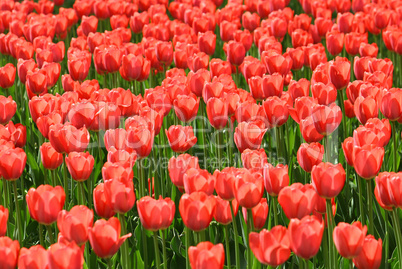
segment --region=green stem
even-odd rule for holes
[[[217,144],[215,148],[216,148],[218,159],[218,169],[221,170],[222,170],[222,147],[221,149],[222,141],[222,132],[220,130],[216,130],[217,140]]]
[[[238,232],[237,225],[234,212],[233,207],[231,204],[230,207],[232,218],[232,222],[234,233],[235,245],[235,249],[236,265],[236,269],[240,269],[240,258],[239,247],[238,236]]]
[[[64,185],[63,187],[65,192],[66,198],[69,199],[69,190],[67,174],[67,168],[66,161],[64,161],[63,168],[63,181],[64,179],[63,185]],[[66,203],[65,203],[67,210],[68,208],[69,202],[68,202]],[[64,158],[64,160],[66,156],[65,154]]]
[[[160,269],[160,256],[158,244],[157,233],[158,232],[154,231],[153,236],[154,243],[155,257],[156,268],[159,269]]]
[[[84,205],[85,203],[85,193],[84,182],[78,182],[78,185],[81,198],[81,204]]]
[[[252,211],[251,209],[247,209],[247,235],[246,233],[247,239],[246,237],[247,245],[247,266],[248,268],[252,268],[252,260],[253,262],[252,256],[252,252],[249,243],[249,235],[253,230],[253,220]]]
[[[333,241],[333,240],[334,220],[332,210],[332,206],[331,201],[330,199],[326,199],[326,208],[328,227],[328,238],[330,262],[330,268],[336,268],[336,258],[335,247]]]
[[[385,261],[388,261],[389,255],[389,232],[388,223],[389,215],[389,211],[385,210],[385,215],[384,213],[385,221],[385,235],[384,239],[385,245],[385,258],[384,256]],[[385,269],[388,269],[389,267],[389,263],[387,262],[385,262]]]
[[[231,125],[231,121],[229,120],[228,121],[229,132],[228,130],[227,134],[228,132],[229,149],[229,162],[228,166],[230,166],[234,165],[233,162],[233,129]]]
[[[43,230],[43,225],[39,223],[39,231],[40,245],[44,247],[47,247],[44,245]]]
[[[190,231],[188,227],[186,225],[185,230],[185,239],[186,255],[186,269],[190,269],[189,258],[188,250],[190,246]]]
[[[278,217],[277,208],[278,204],[277,197],[272,197],[272,203],[273,201],[272,205],[273,209],[274,221],[274,226],[277,226],[278,224]]]
[[[15,179],[13,182],[14,195],[16,208],[17,225],[18,229],[18,240],[21,246],[23,245],[23,232],[21,218],[20,206],[19,205],[18,199],[17,184]]]
[[[371,180],[367,180],[367,190],[368,208],[369,218],[368,233],[374,235],[374,231],[373,214],[373,195],[372,180],[370,179]]]
[[[393,171],[396,172],[398,171],[397,162],[397,149],[398,151],[397,142],[397,133],[395,121],[391,121],[392,128],[393,146]]]
[[[167,269],[167,258],[166,247],[165,230],[161,230],[162,243],[163,257],[163,265],[164,269]]]
[[[51,179],[53,187],[55,187],[57,185],[56,182],[56,170],[51,170],[51,175],[52,179]]]
[[[108,260],[107,258],[107,263],[108,269],[112,269],[113,268],[112,263],[112,261],[110,257]]]
[[[142,163],[143,159],[139,159],[141,160],[138,160],[138,174],[139,186],[139,190],[140,198],[146,196],[145,183],[145,179],[143,177],[143,168]]]
[[[358,188],[359,194],[359,208],[361,220],[362,225],[365,225],[365,215],[363,201],[363,191],[362,180],[364,180],[357,175],[356,181],[357,181]]]
[[[231,268],[231,264],[230,249],[229,232],[228,225],[223,226],[225,227],[225,234],[226,252],[227,268]]]
[[[46,228],[48,233],[50,244],[54,244],[55,243],[53,233],[51,226],[52,225],[46,225]]]
[[[342,90],[337,92],[340,100],[339,101],[342,112],[342,126],[341,139],[342,141],[345,139],[345,135],[347,138],[348,134],[347,132],[346,121],[347,119],[345,115],[344,98],[344,91]]]
[[[280,135],[280,131],[279,127],[276,127],[275,129],[276,135],[275,137],[276,141],[277,157],[277,163],[279,163],[282,156],[281,155],[281,150]]]
[[[121,253],[122,267],[123,269],[127,269],[129,268],[128,259],[128,243],[126,240],[121,247],[122,249]],[[118,214],[118,217],[120,221],[121,225],[121,231],[123,235],[127,234],[126,229],[127,231],[126,226],[124,214]]]
[[[396,240],[398,252],[398,260],[401,261],[402,261],[402,238],[400,225],[398,213],[398,208],[394,208],[392,212],[392,219],[394,228],[394,232]],[[402,264],[400,264],[400,268],[402,268]]]
[[[349,269],[353,269],[353,264],[352,260],[348,259]]]
[[[3,185],[4,201],[4,207],[6,208],[10,207],[8,206],[9,202],[8,191],[8,187],[7,180],[3,179]]]

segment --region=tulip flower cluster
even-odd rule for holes
[[[56,0],[24,1],[0,0],[0,268],[233,268],[282,267],[373,268],[402,267],[402,238],[400,212],[402,206],[400,146],[402,115],[402,1],[340,0],[336,1],[304,0],[131,0]]]

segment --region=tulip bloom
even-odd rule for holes
[[[180,121],[185,122],[190,122],[194,120],[197,115],[200,99],[198,98],[194,95],[178,95],[174,101],[173,102],[174,108],[176,115]]]
[[[378,117],[378,109],[377,102],[373,97],[369,96],[365,98],[362,96],[360,96],[355,100],[354,105],[354,115],[355,113],[357,119],[363,124],[365,124],[369,119]]]
[[[6,89],[12,87],[14,83],[15,79],[16,69],[13,64],[9,63],[4,66],[0,68],[0,88]]]
[[[49,268],[48,254],[46,250],[40,245],[35,245],[37,246],[33,246],[28,249],[26,248],[22,248],[19,255],[18,262],[18,267],[21,268]]]
[[[240,122],[242,123],[239,123],[235,130],[234,139],[234,141],[236,145],[240,152],[242,152],[246,149],[258,149],[260,148],[263,137],[267,129],[263,129],[256,125],[256,124],[244,122]]]
[[[237,216],[238,209],[239,207],[238,203],[235,199],[231,201],[228,201],[223,199],[218,196],[215,196],[216,202],[216,207],[214,213],[214,219],[219,223],[223,225],[227,225],[231,223],[232,221],[231,206],[235,215],[233,216]]]
[[[263,172],[264,178],[264,182],[265,188],[270,196],[278,196],[281,190],[285,187],[289,185],[288,165],[279,164],[275,167],[274,167],[270,165],[265,165]]]
[[[0,263],[3,269],[4,268],[16,268],[17,264],[20,247],[19,242],[16,240],[14,241],[8,237],[0,237]]]
[[[375,177],[379,172],[381,168],[383,162],[384,156],[385,151],[383,147],[379,147],[375,145],[366,145],[362,147],[355,146],[353,150],[353,164],[357,174],[361,177],[365,179],[371,179]]]
[[[233,65],[238,66],[243,62],[246,52],[246,50],[242,42],[229,41],[228,45],[227,43],[226,52],[228,61]]]
[[[402,115],[402,94],[399,89],[393,88],[388,91],[385,91],[382,97],[381,102],[380,109],[383,115],[388,119],[392,121],[398,120]]]
[[[367,226],[364,226],[358,221],[351,224],[342,222],[337,225],[334,229],[333,233],[333,237],[334,243],[337,249],[341,256],[347,259],[351,259],[359,255],[363,247],[364,241],[367,231]]]
[[[7,180],[14,181],[21,177],[25,167],[27,159],[27,157],[23,149],[19,148],[14,148],[16,149],[7,149],[0,153],[0,173],[3,178]]]
[[[207,228],[212,220],[215,208],[216,202],[214,196],[209,196],[202,192],[195,192],[190,194],[183,194],[180,200],[179,207],[180,214],[182,218],[185,225],[190,229],[197,232],[201,231]]]
[[[171,148],[174,152],[182,153],[188,150],[195,145],[197,141],[197,137],[195,136],[194,135],[192,126],[173,125],[171,126],[170,126],[168,130],[165,130],[166,135],[168,139],[169,144]]]
[[[81,152],[85,150],[88,146],[90,137],[89,133],[85,127],[78,129],[72,125],[65,123],[67,124],[58,124],[52,125],[49,129],[49,139],[51,144],[56,151],[60,153],[69,153],[74,151]]]
[[[353,257],[353,262],[358,269],[362,269],[366,268],[375,269],[380,268],[382,257],[382,241],[380,237],[377,241],[373,235],[367,235],[364,240],[362,249],[361,250],[359,254],[354,259]]]
[[[322,161],[324,154],[324,146],[317,142],[314,142],[309,144],[305,143],[301,144],[297,152],[297,160],[299,164],[302,168],[305,171],[309,173],[315,165],[317,165],[322,162]]]
[[[110,258],[116,253],[127,238],[131,237],[131,233],[121,236],[121,226],[120,222],[117,218],[113,217],[108,220],[101,219],[96,221],[93,227],[88,227],[89,233],[89,240],[93,250],[98,257],[106,259]]]
[[[235,176],[236,178],[236,171],[237,169],[232,167],[229,167],[225,168],[221,171],[217,170],[215,171],[214,176],[216,178],[215,183],[215,188],[216,192],[219,196],[221,198],[228,201],[232,201],[235,197],[234,182],[236,181]]]
[[[194,192],[198,192],[199,191],[204,192],[209,195],[212,195],[214,190],[215,182],[215,177],[210,174],[207,170],[202,169],[190,168],[185,173],[183,177],[184,187],[185,191],[190,194]]]
[[[202,268],[210,268],[223,269],[225,260],[224,248],[222,244],[213,245],[211,242],[205,241],[207,242],[200,242],[197,246],[193,246],[189,247],[188,252],[189,259],[191,268],[195,269]]]
[[[170,178],[173,184],[182,191],[184,190],[184,183],[183,179],[184,175],[188,169],[193,168],[199,168],[198,159],[197,157],[192,156],[188,154],[182,154],[177,157],[173,156],[172,156],[168,164],[168,169]]]
[[[57,243],[50,246],[48,250],[48,254],[49,268],[67,269],[70,268],[82,268],[84,263],[83,253],[79,246],[74,242],[70,242],[66,244]]]
[[[288,231],[290,243],[290,247],[297,256],[307,260],[315,256],[317,253],[320,247],[324,230],[324,222],[319,220],[316,216],[306,216],[300,220],[298,219],[291,219],[289,224]]]
[[[384,205],[386,210],[388,206],[389,207],[402,207],[402,198],[399,194],[402,189],[402,172],[397,173],[391,172],[382,172],[375,178],[376,184],[375,188],[378,194],[376,197],[380,204]]]
[[[269,230],[264,229],[259,233],[251,232],[249,236],[250,247],[258,261],[265,265],[276,267],[282,264],[288,260],[291,254],[290,247],[290,243],[287,228],[280,225],[278,225]]]
[[[278,197],[278,201],[282,208],[287,218],[290,219],[296,218],[301,219],[305,216],[309,215],[312,213],[318,197],[316,192],[313,187],[309,184],[304,185],[300,183],[293,183],[292,185],[284,187],[279,193]]]
[[[278,127],[283,125],[288,120],[289,114],[287,106],[287,104],[277,96],[272,96],[274,97],[269,97],[264,101],[263,106],[267,120],[268,120],[269,126],[274,127]]]
[[[340,163],[336,165],[328,162],[326,163],[321,163],[313,167],[311,174],[312,184],[317,192],[320,196],[326,199],[330,199],[336,197],[340,193],[344,186],[346,178],[346,174],[344,169]]]
[[[83,245],[88,239],[88,228],[92,227],[93,221],[93,211],[82,205],[75,206],[69,211],[64,210],[59,213],[57,220],[57,226],[59,230],[65,238],[69,241],[73,241],[79,246]]]
[[[133,182],[132,179],[124,180],[115,179],[105,180],[105,184],[104,186],[107,198],[111,206],[116,213],[121,213],[123,214],[131,210],[134,205],[136,197],[135,195]]]
[[[79,153],[75,152],[71,152],[65,159],[68,170],[74,180],[81,182],[87,180],[91,174],[94,166],[94,160],[93,156],[88,153],[90,152],[81,152]]]
[[[262,198],[260,202],[254,207],[251,209],[253,221],[253,226],[255,230],[259,230],[263,228],[265,225],[268,215],[268,209],[269,211],[267,200],[266,198]],[[242,210],[243,215],[246,225],[247,223],[247,213],[248,213],[247,209],[243,207]]]
[[[154,134],[155,134],[154,130],[150,130],[146,128],[141,128],[131,127],[127,132],[127,140],[129,147],[136,151],[136,152],[140,158],[142,158],[147,157],[150,153],[151,152],[154,140]]]
[[[9,213],[8,209],[0,205],[0,237],[5,236],[6,234],[7,229],[7,225],[9,214]]]
[[[264,188],[263,178],[261,174],[257,173],[252,174],[251,172],[245,170],[237,174],[234,184],[234,192],[236,199],[239,203],[240,206],[250,209],[256,206],[261,200],[263,194]]]
[[[171,224],[173,220],[175,213],[175,205],[173,201],[168,197],[164,199],[160,196],[158,200],[156,200],[148,196],[144,196],[137,203],[137,208],[140,219],[142,224],[145,229],[152,231],[157,231],[163,229],[167,229]]]
[[[54,170],[58,168],[63,162],[63,154],[59,153],[53,148],[49,142],[45,142],[40,146],[41,160],[43,165],[45,169]]]
[[[263,174],[263,170],[266,165],[268,164],[267,157],[265,150],[261,148],[262,149],[255,150],[245,149],[241,154],[241,158],[244,169],[245,168],[251,171],[252,172],[258,172],[262,174]]]
[[[342,120],[342,112],[339,106],[334,103],[329,106],[317,105],[313,108],[312,115],[314,126],[319,134],[326,135],[330,134],[337,129]]]
[[[93,193],[93,199],[95,211],[97,215],[103,218],[108,219],[114,216],[115,212],[111,203],[110,199],[106,193],[105,186],[104,188],[104,183],[100,183],[94,188]]]
[[[220,129],[224,128],[227,124],[228,118],[228,104],[226,99],[224,98],[219,98],[213,97],[208,99],[206,108],[207,112],[207,114],[210,124],[216,129]]]
[[[11,96],[7,97],[3,96],[0,96],[0,123],[3,124],[3,125],[8,123],[14,115],[16,111],[17,107],[17,105],[15,101],[13,100]]]

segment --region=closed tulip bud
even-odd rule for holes
[[[337,91],[336,89],[332,83],[326,85],[321,82],[318,82],[312,86],[312,94],[313,98],[317,99],[319,105],[328,105],[336,101],[337,95]]]
[[[191,267],[193,269],[210,268],[223,269],[225,260],[225,254],[223,245],[221,244],[214,245],[210,242],[200,242],[197,246],[193,246],[189,247],[188,252],[189,259]]]
[[[140,77],[142,69],[142,67],[144,63],[144,57],[139,55],[137,56],[133,54],[130,54],[122,56],[122,64],[119,70],[121,75],[125,80],[132,81],[136,80]]]
[[[142,224],[145,229],[152,231],[156,231],[166,229],[170,226],[173,220],[175,213],[175,205],[173,201],[168,197],[164,199],[160,196],[158,200],[156,200],[148,196],[144,196],[137,203],[137,207],[139,216]]]
[[[14,241],[8,237],[0,237],[0,264],[1,264],[3,268],[8,268],[12,269],[17,267],[18,257],[20,249],[20,246],[18,241],[16,240]]]
[[[228,61],[224,61],[220,59],[216,58],[212,58],[209,64],[211,77],[214,78],[214,77],[218,77],[223,74],[231,75],[232,73],[232,66]]]
[[[234,182],[235,184],[236,178],[236,168],[228,167],[226,168],[225,168],[221,171],[217,170],[214,172],[215,182],[215,188],[216,192],[219,196],[221,198],[228,201],[232,201],[235,197]]]
[[[272,166],[268,164],[269,165],[265,165],[263,172],[265,189],[266,189],[269,195],[274,197],[278,196],[281,190],[285,187],[289,185],[288,165],[279,164],[275,167]]]
[[[347,164],[353,167],[353,158],[354,146],[353,137],[347,137],[342,144],[342,147],[343,151]]]
[[[310,81],[304,78],[303,78],[298,81],[292,80],[291,80],[288,87],[288,91],[293,101],[295,101],[298,97],[309,96],[310,88]]]
[[[282,93],[284,84],[284,80],[282,76],[279,74],[274,74],[272,75],[265,75],[263,76],[262,87],[264,94],[264,96],[268,97],[272,96],[276,96],[280,97]]]
[[[271,96],[273,97],[268,97],[263,103],[264,110],[270,127],[277,127],[281,126],[287,122],[289,115],[287,104],[277,96]]]
[[[204,84],[211,81],[211,75],[209,71],[201,69],[196,72],[195,73],[191,71],[188,75],[187,78],[187,84],[193,94],[194,94],[198,97],[201,97],[203,92]]]
[[[113,217],[108,220],[97,220],[93,227],[88,227],[89,233],[89,240],[93,250],[98,257],[106,259],[110,258],[116,253],[127,238],[131,237],[131,233],[121,236],[121,226],[120,222],[117,218]]]
[[[106,194],[104,183],[99,183],[101,184],[97,185],[93,191],[93,196],[95,212],[97,213],[97,215],[103,218],[108,219],[114,216],[115,214],[111,202],[109,198]]]
[[[291,219],[289,224],[288,231],[290,243],[290,247],[297,256],[307,260],[315,256],[319,249],[321,244],[324,228],[324,222],[319,220],[316,216],[306,216],[300,220],[298,219]]]
[[[50,246],[48,250],[49,268],[65,269],[72,268],[83,268],[84,260],[83,253],[79,246],[74,242],[70,242],[67,244],[57,243]]]
[[[198,44],[200,51],[205,53],[208,55],[213,55],[215,51],[216,43],[216,36],[212,31],[208,31],[204,33],[198,33]]]
[[[309,144],[305,143],[301,144],[297,152],[297,160],[299,164],[302,168],[304,170],[307,172],[311,172],[312,168],[322,162],[322,161],[324,154],[324,146],[317,142],[314,142]]]
[[[290,219],[296,218],[301,219],[305,216],[309,215],[313,212],[318,196],[312,185],[309,184],[303,185],[300,183],[293,183],[292,185],[284,187],[279,193],[278,197],[278,201],[282,208],[287,218]]]
[[[291,253],[290,248],[290,243],[288,234],[288,230],[284,226],[278,225],[269,230],[264,229],[259,233],[251,232],[249,236],[250,248],[255,256],[261,264],[268,265],[274,267],[279,266],[285,262],[289,259]]]
[[[32,218],[40,223],[45,225],[49,225],[56,221],[59,213],[63,208],[65,201],[65,193],[62,187],[60,186],[53,187],[49,185],[40,185],[37,189],[31,188],[26,195],[26,199],[29,211]]]
[[[381,168],[383,162],[384,156],[384,148],[376,145],[364,145],[363,147],[359,147],[355,146],[353,150],[353,163],[357,174],[361,177],[368,180],[374,178],[379,172]]]
[[[368,36],[367,32],[363,34],[356,32],[352,32],[345,35],[345,48],[347,53],[351,55],[355,55],[359,53],[359,48],[361,43],[368,43]]]
[[[86,60],[84,59],[69,59],[67,63],[68,64],[68,68],[69,74],[70,74],[72,79],[76,81],[84,81],[86,77],[87,77],[89,72],[90,66]]]
[[[267,219],[268,215],[268,205],[267,200],[266,198],[262,198],[260,202],[254,207],[251,209],[253,221],[253,226],[255,230],[259,230],[263,228]],[[247,209],[243,207],[242,210],[244,219],[247,225]]]
[[[243,166],[244,167],[252,172],[258,172],[262,174],[263,174],[263,170],[266,165],[268,164],[267,160],[267,156],[264,149],[260,148],[262,149],[255,150],[245,149],[241,154],[241,158]]]
[[[350,80],[350,62],[345,58],[341,58],[337,57],[335,61],[330,65],[329,69],[329,73],[330,79],[333,85],[339,90],[345,89]]]
[[[402,207],[402,201],[401,196],[397,195],[399,194],[402,187],[402,173],[385,172],[381,172],[375,179],[376,183],[376,190],[378,195],[376,195],[377,200],[379,200],[379,204],[384,206],[382,208],[389,210],[388,206],[389,207]]]
[[[163,63],[165,66],[169,66],[173,60],[173,47],[171,43],[169,42],[158,42],[157,44],[156,42],[155,48],[156,56],[159,62]]]
[[[256,173],[253,174],[247,170],[245,170],[237,174],[236,179],[234,183],[234,192],[236,199],[239,203],[240,206],[250,209],[256,206],[261,200],[263,194],[264,186],[262,174]]]
[[[368,268],[371,269],[375,269],[380,268],[382,259],[382,241],[380,237],[377,241],[373,235],[367,235],[364,240],[363,245],[363,246],[360,252],[357,256],[353,258],[353,262],[358,269]]]
[[[238,66],[243,62],[246,52],[246,50],[244,46],[241,42],[237,42],[233,41],[227,44],[226,52],[228,61],[233,65]]]
[[[198,168],[189,168],[185,173],[183,177],[184,187],[186,193],[190,194],[194,192],[203,192],[207,194],[208,195],[212,195],[214,191],[215,183],[215,177],[212,175],[206,170]]]
[[[94,160],[93,156],[88,153],[90,152],[79,152],[81,153],[75,152],[71,152],[65,159],[68,170],[73,179],[80,182],[84,181],[88,179],[93,169],[94,165]]]
[[[267,129],[262,129],[254,123],[242,122],[240,123],[239,123],[235,130],[234,139],[234,141],[236,145],[240,152],[242,152],[246,149],[258,149],[260,148],[263,137]]]
[[[13,100],[11,96],[7,97],[3,96],[0,96],[0,123],[4,125],[5,124],[9,122],[16,112],[17,106],[16,102]]]
[[[115,212],[123,214],[131,210],[134,205],[136,197],[135,195],[133,181],[131,180],[121,181],[118,179],[111,179],[106,181],[104,187],[106,195],[109,200],[112,207]]]
[[[36,269],[43,268],[49,268],[48,254],[46,250],[40,245],[35,245],[37,246],[33,246],[28,249],[23,247],[20,251],[18,261],[18,267],[23,269],[28,268]]]
[[[7,225],[9,214],[9,213],[8,209],[3,207],[4,206],[0,206],[0,237],[7,235],[6,234],[7,229]]]
[[[362,96],[360,96],[355,100],[354,105],[354,115],[355,113],[357,119],[364,125],[367,121],[369,119],[378,117],[378,108],[376,100],[373,97],[369,96],[365,98]]]
[[[197,115],[198,110],[199,106],[199,98],[192,94],[193,95],[178,95],[174,101],[173,101],[175,113],[178,118],[183,122],[190,122],[194,120]]]
[[[188,169],[193,168],[199,168],[198,159],[197,157],[192,156],[188,154],[182,154],[177,157],[171,157],[168,164],[168,169],[170,178],[172,182],[180,191],[184,191],[184,175]]]
[[[227,125],[228,117],[228,104],[225,98],[217,98],[213,97],[208,99],[206,108],[209,121],[212,126],[217,129],[221,129],[225,127]]]
[[[351,259],[359,255],[363,247],[363,246],[367,231],[367,226],[364,226],[358,221],[351,224],[342,222],[337,225],[334,229],[333,233],[333,237],[334,243],[337,249],[341,256],[347,259]]]
[[[96,32],[98,25],[98,18],[95,16],[88,16],[90,17],[84,16],[83,15],[81,25],[82,26],[82,30],[85,36],[89,36],[87,35],[92,32]]]
[[[191,194],[183,194],[180,200],[179,207],[180,214],[186,227],[194,231],[198,232],[206,229],[209,225],[212,220],[215,208],[216,202],[214,196],[209,196],[202,192],[195,192]]]
[[[16,69],[13,64],[9,63],[4,66],[0,68],[0,88],[6,89],[12,87],[14,83],[15,79]]]
[[[214,213],[214,219],[219,223],[223,225],[227,225],[231,223],[232,221],[232,217],[231,210],[233,210],[234,214],[234,216],[237,216],[239,206],[237,201],[235,199],[231,201],[228,201],[223,199],[218,196],[215,196],[216,202],[216,207]]]
[[[79,246],[83,245],[88,239],[88,228],[93,226],[93,211],[82,205],[75,206],[69,211],[64,210],[59,213],[57,220],[57,226],[59,230],[65,238],[69,241],[73,241]]]
[[[127,136],[127,140],[129,147],[136,151],[140,159],[141,158],[147,157],[150,153],[152,149],[154,140],[154,130],[150,131],[149,129],[145,128],[139,128],[133,127],[128,129]]]
[[[337,196],[342,190],[345,183],[346,178],[346,174],[341,164],[334,165],[330,163],[323,163],[323,162],[313,167],[311,174],[312,184],[319,195],[325,199],[329,199]]]
[[[21,83],[25,84],[27,75],[29,71],[34,72],[34,71],[37,67],[37,65],[34,59],[25,60],[21,59],[19,59],[17,65],[18,76],[21,82]]]
[[[369,44],[363,43],[362,43],[359,48],[359,53],[361,57],[377,57],[378,51],[378,47],[376,43]]]
[[[402,117],[402,94],[400,90],[400,89],[393,88],[387,91],[384,91],[381,101],[380,109],[383,115],[388,119],[392,121],[394,121]]]
[[[197,141],[197,137],[194,136],[193,130],[192,126],[173,125],[171,126],[170,126],[168,130],[165,130],[166,135],[168,139],[169,144],[171,148],[174,152],[182,153],[188,150],[195,145]]]

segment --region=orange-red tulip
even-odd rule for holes
[[[80,182],[87,180],[91,174],[94,166],[94,160],[93,156],[88,153],[90,152],[79,152],[81,153],[75,152],[71,152],[65,159],[68,170],[73,179]]]
[[[80,247],[74,242],[70,242],[67,244],[57,243],[50,246],[48,250],[49,268],[67,269],[70,268],[83,268],[84,260],[83,253]]]
[[[375,269],[380,268],[382,259],[382,241],[380,237],[377,241],[373,235],[367,235],[364,240],[363,246],[361,251],[360,254],[353,259],[353,262],[358,269],[365,269],[363,268],[371,269]]]
[[[210,242],[200,242],[197,246],[191,246],[188,250],[188,254],[191,267],[193,269],[210,268],[223,269],[225,260],[225,254],[223,245],[221,244],[214,245]]]
[[[46,250],[40,245],[36,245],[29,248],[30,249],[25,248],[21,248],[18,260],[18,267],[22,269],[29,268],[37,269],[42,268],[49,268],[48,254]]]
[[[333,233],[333,237],[334,243],[337,249],[341,256],[347,259],[351,259],[359,255],[363,247],[364,241],[367,231],[367,226],[364,226],[358,221],[351,224],[342,222],[337,225],[334,229]]]
[[[137,203],[137,208],[140,219],[142,224],[144,228],[151,231],[155,231],[163,229],[167,229],[171,224],[173,220],[175,213],[175,205],[173,201],[168,197],[164,199],[160,196],[158,200],[156,200],[148,196],[144,196]]]

